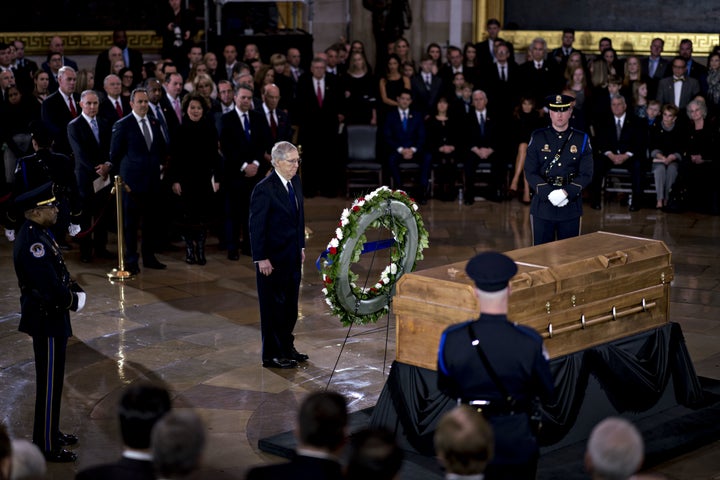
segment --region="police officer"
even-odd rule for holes
[[[529,327],[511,323],[507,317],[510,290],[509,281],[517,272],[517,265],[508,256],[495,252],[485,252],[474,257],[467,263],[466,272],[475,284],[475,293],[480,303],[480,317],[476,320],[450,326],[442,333],[438,356],[438,388],[452,398],[475,407],[482,411],[493,427],[495,435],[495,455],[485,472],[485,479],[534,479],[539,451],[536,438],[531,427],[531,416],[535,399],[548,399],[553,389],[553,381],[542,339],[536,331]]]
[[[58,209],[52,183],[47,183],[18,197],[15,202],[18,211],[23,212],[26,220],[18,232],[14,246],[13,256],[15,269],[21,291],[21,316],[19,330],[32,336],[36,371],[36,393],[33,441],[43,452],[47,461],[60,462],[71,462],[78,458],[76,454],[61,447],[77,443],[77,436],[61,433],[59,429],[59,418],[63,384],[67,340],[72,334],[69,311],[79,311],[84,307],[86,295],[79,286],[70,278],[59,247],[48,230],[57,221]]]
[[[573,108],[573,98],[567,95],[554,95],[546,98],[546,105],[549,110],[551,126],[534,132],[528,147],[525,165],[525,174],[533,196],[530,210],[533,233],[533,244],[537,245],[580,235],[582,208],[582,191],[591,183],[593,171],[593,160],[589,136],[585,133],[569,126]]]

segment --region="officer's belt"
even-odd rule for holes
[[[530,414],[530,405],[523,403],[518,405],[510,406],[507,402],[499,401],[493,401],[477,399],[460,399],[461,403],[467,404],[481,413],[486,417],[500,416],[507,415],[526,414]]]
[[[570,174],[562,176],[549,176],[545,177],[545,181],[549,184],[560,187],[572,183],[572,181],[576,176],[575,172]]]

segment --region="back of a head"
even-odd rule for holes
[[[343,445],[345,441],[347,420],[348,415],[346,401],[342,395],[334,392],[317,392],[306,397],[301,406],[298,417],[298,432],[300,442],[307,446],[325,449],[332,451]]]
[[[461,405],[448,412],[442,417],[435,432],[434,441],[436,454],[440,459],[447,472],[462,475],[470,475],[482,473],[493,455],[494,447],[494,439],[492,429],[481,414],[468,405]]]
[[[592,431],[587,445],[586,458],[586,464],[594,479],[613,480],[624,480],[630,478],[641,466],[644,454],[644,447],[642,437],[636,427],[627,420],[617,417],[609,417],[597,424]]]
[[[123,442],[128,447],[134,449],[150,449],[151,435],[152,429],[156,422],[171,409],[171,403],[168,391],[164,387],[148,384],[140,384],[129,387],[124,393],[121,399],[118,411]]]
[[[152,449],[153,461],[157,474],[164,478],[177,478],[185,476],[199,467],[205,443],[205,435],[203,423],[199,416],[192,410],[175,411],[170,412],[161,418],[155,425],[152,431]]]
[[[9,480],[38,480],[44,478],[47,470],[46,462],[44,457],[39,448],[34,444],[24,439],[12,439],[12,472]]]
[[[366,429],[352,436],[353,449],[349,461],[345,479],[350,480],[391,480],[396,477],[402,466],[403,452],[396,443],[393,433],[383,429]]]

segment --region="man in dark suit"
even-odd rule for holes
[[[598,130],[593,171],[593,181],[590,187],[592,208],[601,209],[601,187],[603,178],[609,169],[615,167],[626,168],[631,171],[632,179],[633,202],[629,205],[630,212],[639,210],[642,197],[642,169],[645,159],[647,130],[646,123],[627,112],[627,106],[625,98],[619,94],[611,99],[611,110],[613,115],[605,119]]]
[[[141,249],[143,264],[146,268],[163,269],[167,267],[154,256],[161,233],[158,232],[159,216],[160,177],[161,167],[165,161],[167,147],[158,123],[148,117],[149,100],[146,89],[138,88],[132,92],[130,101],[132,109],[131,114],[116,122],[112,130],[110,158],[114,171],[118,171],[130,192],[123,194],[125,249],[125,266],[132,275],[140,272],[137,246],[138,227],[142,228],[142,244]]]
[[[235,109],[221,117],[220,144],[223,156],[222,178],[221,183],[225,195],[226,237],[228,252],[228,259],[235,261],[239,260],[239,250],[246,255],[250,255],[250,239],[248,223],[250,196],[254,187],[270,168],[269,164],[264,158],[264,154],[270,142],[267,123],[263,115],[251,109],[253,93],[250,85],[242,84],[235,91]],[[239,241],[242,232],[242,242]]]
[[[106,216],[100,217],[102,212],[113,210],[108,204],[111,186],[110,182],[104,187],[96,191],[94,181],[101,179],[107,179],[111,169],[109,158],[110,142],[112,127],[106,120],[98,116],[99,103],[97,94],[90,89],[81,93],[80,104],[83,113],[68,124],[68,137],[75,161],[75,175],[78,186],[81,210],[80,227],[86,233],[80,240],[80,258],[83,263],[91,262],[93,247],[97,258],[115,258],[106,249],[109,224]],[[94,218],[96,221],[95,226],[90,230]]]
[[[496,18],[492,18],[487,21],[486,27],[488,36],[487,39],[476,44],[477,59],[480,66],[483,70],[492,65],[495,61],[495,54],[494,50],[496,40],[504,41],[508,47],[510,54],[510,62],[514,64],[514,49],[512,43],[504,40],[499,36],[501,28],[500,22]]]
[[[164,85],[165,92],[160,99],[159,104],[163,111],[167,124],[171,140],[175,135],[181,123],[182,114],[181,101],[182,100],[183,82],[182,76],[176,72],[166,74]]]
[[[43,122],[50,133],[53,143],[53,150],[68,156],[72,154],[67,136],[67,126],[69,122],[78,116],[80,110],[79,107],[77,94],[75,94],[76,76],[75,70],[71,67],[63,67],[59,70],[58,77],[59,89],[44,100],[41,107],[41,117]]]
[[[414,109],[425,118],[429,116],[433,110],[442,90],[443,86],[442,80],[439,76],[432,73],[432,69],[434,65],[434,60],[429,55],[424,54],[420,62],[420,71],[411,78],[411,86]]]
[[[25,57],[25,45],[24,41],[18,39],[13,42],[16,50],[16,59],[14,67],[16,80],[23,93],[27,95],[32,93],[34,87],[33,80],[33,76],[38,69],[37,63],[30,59]]]
[[[410,106],[412,102],[412,93],[408,90],[402,90],[396,99],[398,105],[397,109],[391,110],[388,114],[384,127],[384,138],[389,152],[388,165],[394,184],[394,188],[403,188],[399,163],[410,162],[419,164],[421,171],[421,190],[418,195],[420,203],[426,203],[429,183],[429,177],[431,156],[425,150],[425,133],[424,120],[422,116],[410,110]]]
[[[122,85],[121,80],[117,75],[111,74],[106,76],[103,82],[103,88],[105,92],[105,96],[100,102],[98,114],[102,118],[112,126],[116,122],[131,112],[131,108],[129,102],[125,97],[121,95],[122,91]]]
[[[18,233],[13,249],[13,260],[21,292],[21,315],[19,330],[31,336],[35,360],[36,382],[35,412],[33,432],[33,441],[40,449],[49,462],[74,462],[78,456],[74,453],[61,447],[78,443],[77,437],[59,432],[59,420],[64,376],[67,342],[72,333],[69,311],[82,311],[86,300],[86,295],[76,282],[71,279],[57,245],[48,229],[55,223],[58,213],[52,183],[49,182],[16,198],[15,204],[25,221]]]
[[[273,171],[257,184],[253,190],[250,202],[250,228],[249,232],[253,260],[257,267],[256,273],[261,322],[263,366],[269,368],[295,368],[298,362],[305,362],[309,357],[297,351],[294,345],[293,331],[298,315],[298,299],[302,265],[305,258],[304,215],[302,187],[297,171],[300,163],[299,152],[290,142],[276,143],[271,152]]]
[[[161,82],[157,78],[151,77],[144,82],[144,87],[147,89],[149,101],[149,105],[148,116],[153,119],[157,120],[166,142],[169,147],[171,140],[167,120],[160,104],[160,100],[164,94]]]
[[[464,164],[465,176],[465,204],[470,205],[474,203],[475,191],[474,187],[477,167],[480,162],[486,162],[491,164],[491,183],[489,190],[488,199],[492,201],[500,201],[507,173],[506,163],[497,153],[500,147],[499,142],[500,132],[496,121],[489,116],[487,108],[488,102],[487,96],[483,90],[475,90],[472,95],[473,108],[467,116],[465,122],[466,126],[465,135],[465,160]]]
[[[112,34],[112,44],[122,50],[122,55],[125,66],[131,70],[135,79],[140,79],[142,75],[143,56],[140,51],[128,47],[127,34],[125,30],[114,30]],[[95,68],[96,75],[101,75],[111,73],[111,66],[107,50],[100,53],[97,58]]]
[[[211,108],[211,112],[213,115],[216,126],[216,130],[220,133],[221,125],[221,119],[223,115],[234,110],[235,106],[234,99],[234,88],[232,82],[228,80],[221,80],[217,83],[218,95],[217,94],[218,101]]]
[[[561,71],[565,70],[570,55],[575,52],[580,52],[583,67],[586,65],[586,60],[584,55],[578,50],[573,47],[573,45],[575,38],[575,30],[571,28],[564,28],[562,35],[561,46],[553,50],[550,55],[550,58],[554,60],[560,67]]]
[[[124,447],[122,457],[117,462],[93,466],[79,472],[76,476],[76,480],[151,480],[156,478],[152,459],[151,440],[151,435],[153,427],[164,415],[171,411],[171,402],[169,393],[165,388],[148,384],[135,384],[127,389],[123,394],[118,406],[118,414]]]
[[[330,160],[327,156],[327,151],[337,151],[339,142],[338,127],[344,120],[342,100],[343,96],[337,77],[326,74],[326,61],[317,57],[312,60],[310,73],[302,76],[298,82],[297,119],[300,128],[298,143],[302,146],[304,163],[303,170],[305,194],[308,198],[320,192],[326,196],[335,196],[343,176],[343,166],[341,162]],[[329,178],[335,181],[322,181]]]
[[[515,63],[509,60],[510,52],[508,46],[503,42],[498,42],[496,49],[496,60],[492,67],[486,72],[485,90],[489,101],[493,106],[494,111],[498,113],[503,120],[508,122],[512,116],[513,111],[519,102],[520,83],[519,66]]]
[[[449,46],[447,49],[447,55],[449,62],[441,67],[438,73],[441,79],[445,95],[449,97],[454,95],[453,79],[457,73],[464,73],[463,62],[463,54],[461,49],[455,46]],[[469,82],[471,80],[466,78]]]
[[[680,42],[678,55],[684,59],[686,63],[686,70],[685,74],[687,77],[695,79],[699,81],[702,78],[707,75],[707,67],[698,62],[692,57],[693,51],[693,45],[692,40],[685,38]]]
[[[671,63],[671,68],[672,76],[661,79],[658,84],[658,90],[656,98],[661,104],[672,104],[681,109],[683,109],[687,106],[688,102],[700,94],[700,88],[698,80],[694,78],[686,76],[686,60],[680,56],[676,56]]]
[[[71,67],[74,71],[78,71],[78,66],[76,62],[65,56],[64,55],[64,42],[61,36],[54,36],[51,40],[49,46],[49,53],[59,53],[61,56],[61,65]],[[49,73],[50,73],[50,68],[47,61],[42,64],[42,69]]]
[[[283,141],[291,142],[293,136],[293,132],[287,112],[277,108],[280,101],[280,90],[276,84],[268,84],[263,87],[261,97],[263,102],[261,108],[256,110],[265,117],[270,134],[271,144],[273,145],[278,142]],[[271,161],[269,152],[271,145],[269,145],[266,157],[267,161]]]
[[[651,41],[650,50],[650,55],[641,60],[641,71],[643,76],[648,79],[648,98],[652,99],[656,98],[658,83],[660,79],[664,78],[667,70],[669,70],[669,61],[661,56],[664,48],[664,40],[660,38],[655,38]]]
[[[520,66],[521,84],[521,89],[523,94],[535,100],[535,104],[539,106],[544,104],[546,97],[562,88],[564,77],[555,63],[545,59],[546,50],[546,41],[542,38],[535,38],[529,47],[530,58]]]
[[[346,402],[343,396],[334,392],[315,392],[306,397],[301,406],[298,414],[297,427],[298,446],[295,457],[288,463],[255,467],[248,472],[246,480],[283,480],[291,478],[295,480],[339,480],[344,477],[339,460],[347,440],[346,436],[347,412]]]

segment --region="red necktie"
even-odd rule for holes
[[[320,108],[322,108],[323,100],[323,93],[321,89],[321,85],[319,81],[317,83],[317,93],[316,91],[317,96],[318,104]]]
[[[271,109],[270,114],[270,126],[273,139],[277,139],[277,124],[275,120],[274,113]]]
[[[73,118],[77,117],[77,111],[75,107],[73,98],[71,97],[70,96],[68,100],[69,108]]]
[[[115,108],[119,118],[122,118],[123,116],[123,111],[118,100],[115,100]]]

